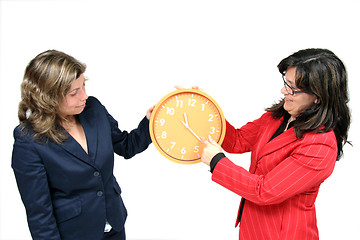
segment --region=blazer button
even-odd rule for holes
[[[103,192],[102,191],[98,191],[97,194],[98,197],[102,197],[103,196]]]
[[[93,175],[96,177],[97,177],[101,174],[97,171],[95,171]]]

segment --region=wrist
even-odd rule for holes
[[[214,170],[218,162],[222,159],[226,157],[224,153],[222,152],[217,153],[211,160],[210,163],[210,172],[212,173]]]

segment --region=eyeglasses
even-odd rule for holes
[[[309,90],[293,90],[295,89],[291,87],[287,82],[285,74],[282,74],[282,78],[284,83],[285,89],[286,90],[288,94],[293,95],[295,95],[297,93],[311,93],[311,91]]]

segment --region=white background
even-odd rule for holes
[[[88,67],[86,75],[90,79],[87,83],[88,94],[96,96],[118,121],[121,129],[128,130],[135,128],[149,107],[155,104],[177,84],[186,87],[198,85],[218,102],[228,120],[237,127],[257,118],[272,104],[281,98],[282,79],[276,67],[280,60],[298,50],[313,47],[327,48],[335,52],[344,62],[348,70],[352,115],[353,119],[349,137],[354,146],[345,146],[345,156],[336,165],[334,173],[323,183],[316,202],[320,239],[360,239],[359,150],[359,93],[360,39],[359,29],[360,17],[360,1],[354,0],[253,1],[205,0],[134,0],[130,1],[110,0],[57,0],[40,1],[0,0],[0,95],[1,101],[0,134],[0,239],[31,239],[27,225],[25,211],[20,198],[11,167],[12,131],[17,124],[17,106],[20,99],[20,86],[27,63],[40,52],[50,49],[61,50],[86,63]],[[180,165],[167,160],[151,145],[148,150],[127,161],[117,156],[115,174],[123,190],[123,197],[129,213],[126,228],[128,240],[209,240],[238,239],[238,230],[234,226],[240,197],[212,182],[208,167],[201,163],[194,165]],[[249,164],[249,154],[228,156],[236,163],[247,168]]]

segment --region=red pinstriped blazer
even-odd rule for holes
[[[222,145],[224,150],[230,153],[241,153],[251,151],[251,163],[249,171],[233,163],[226,157],[220,160],[213,171],[212,180],[246,199],[240,224],[239,239],[250,240],[290,240],[308,240],[319,239],[316,220],[315,201],[321,183],[330,176],[333,171],[337,155],[337,145],[335,135],[333,131],[326,133],[306,133],[300,141],[296,136],[292,127],[269,142],[272,136],[282,123],[282,119],[275,119],[271,117],[271,113],[266,113],[258,119],[245,125],[241,129],[236,129],[227,122],[226,136]],[[239,216],[235,224],[239,225]]]

